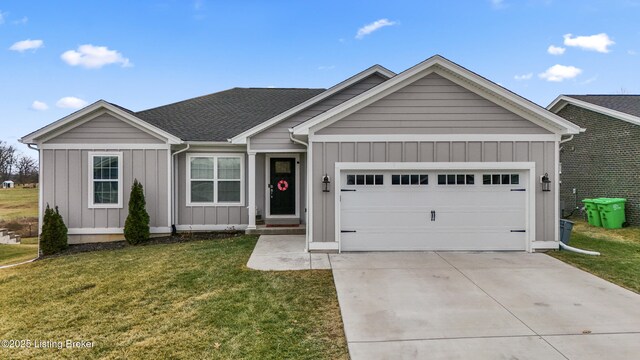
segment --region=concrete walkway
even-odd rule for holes
[[[330,255],[349,351],[352,359],[603,359],[609,360],[638,358],[640,351],[640,295],[624,289],[543,254],[510,253],[415,252],[411,253],[360,253]]]
[[[329,259],[327,254],[305,252],[305,235],[261,235],[247,264],[249,268],[257,270],[268,271],[307,270],[316,269],[331,269]]]

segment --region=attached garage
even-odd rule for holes
[[[336,193],[336,213],[340,232],[336,234],[341,251],[398,251],[421,250],[504,250],[527,251],[530,235],[533,230],[529,228],[529,216],[535,216],[530,208],[534,200],[529,198],[532,163],[492,164],[433,164],[405,163],[393,164],[385,163],[351,164],[337,164],[340,169],[340,191]]]
[[[583,129],[551,113],[545,109],[462,67],[439,56],[435,56],[338,105],[291,129],[292,136],[308,143],[308,248],[312,251],[456,251],[532,251],[558,248],[559,228],[559,153],[563,143]],[[332,180],[329,188],[324,178]],[[545,187],[540,186],[544,177]]]

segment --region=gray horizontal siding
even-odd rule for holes
[[[316,134],[491,134],[549,134],[550,132],[488,100],[436,74],[432,73],[397,91],[316,132]]]
[[[44,149],[42,155],[43,179],[42,188],[44,205],[58,206],[68,228],[123,228],[128,212],[129,193],[134,179],[138,179],[144,186],[147,209],[150,216],[150,227],[169,227],[168,212],[168,166],[167,162],[168,150],[133,150],[129,149],[113,150],[104,150],[97,147],[95,150],[82,150],[72,149],[56,150]],[[123,186],[123,207],[119,209],[89,209],[89,172],[88,155],[90,151],[122,152]]]
[[[177,221],[177,225],[231,225],[248,224],[248,210],[246,206],[186,206],[186,193],[187,189],[186,170],[186,153],[181,153],[176,156],[178,176],[178,181],[176,198],[178,213],[176,217]],[[245,155],[245,187],[243,190],[245,193],[245,202],[247,202],[248,190],[248,181],[246,181],[248,165],[248,159]],[[189,152],[192,154],[196,152]]]
[[[111,144],[116,143],[139,144],[163,144],[165,142],[108,114],[103,114],[49,140],[45,143],[57,144],[55,143],[76,144]]]
[[[536,162],[536,180],[545,173],[549,174],[550,180],[555,183],[554,173],[555,169],[554,142],[448,142],[336,142],[317,142],[312,144],[313,179],[319,179],[326,173],[333,179],[339,181],[335,174],[335,162],[513,162]],[[335,241],[335,220],[334,216],[335,202],[333,193],[323,193],[320,182],[313,180],[313,242]],[[551,241],[555,239],[555,223],[554,218],[555,190],[544,193],[536,186],[536,240]]]
[[[352,98],[381,83],[386,79],[381,76],[374,74],[335,94],[307,109],[273,126],[250,138],[250,146],[251,150],[299,149],[304,149],[305,147],[301,145],[293,143],[290,139],[288,129],[293,127]]]

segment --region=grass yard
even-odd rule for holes
[[[92,341],[96,344],[90,349],[0,349],[0,358],[137,358],[306,359],[348,359],[348,354],[332,274],[328,271],[264,272],[249,270],[245,265],[256,242],[256,237],[243,236],[222,240],[130,247],[121,250],[103,251],[51,258],[0,271],[0,339],[20,339],[62,341],[66,339]]]
[[[12,245],[2,244],[0,247],[0,266],[18,263],[33,259],[37,257],[38,249],[38,244],[22,244]]]
[[[640,293],[640,228],[634,227],[612,230],[608,230],[591,226],[581,220],[575,222],[571,239],[569,245],[586,250],[600,251],[601,256],[592,256],[579,254],[566,251],[557,251],[547,253],[552,256],[605,279],[634,291]]]
[[[39,190],[36,188],[14,188],[10,189],[0,189],[0,221],[11,221],[23,218],[37,218],[38,210],[38,198]]]

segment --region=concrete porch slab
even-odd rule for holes
[[[261,235],[246,266],[254,270],[269,271],[281,271],[304,270],[331,269],[330,262],[327,254],[309,253],[305,251],[305,235]]]

